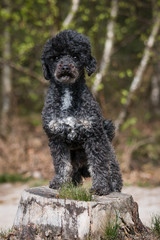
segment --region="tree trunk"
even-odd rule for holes
[[[153,109],[153,110],[156,114],[160,114],[160,79],[159,75],[160,71],[158,74],[156,72],[152,78],[151,83],[151,102]],[[159,64],[158,62],[157,64]]]
[[[15,69],[15,70],[24,74],[28,76],[29,77],[35,78],[38,81],[44,84],[48,84],[46,80],[39,74],[35,72],[30,69],[19,65],[15,63],[14,62],[0,57],[0,62],[2,65],[6,65],[10,67],[11,68]]]
[[[118,223],[123,239],[125,239],[125,235],[131,236],[132,234],[136,236],[141,236],[146,230],[139,218],[137,203],[134,202],[131,196],[120,193],[115,193],[105,196],[95,196],[95,200],[87,202],[67,199],[59,199],[58,192],[47,187],[35,187],[24,191],[21,198],[13,226],[16,232],[14,236],[18,237],[13,239],[44,239],[66,240],[77,239],[81,240],[92,239],[103,239],[105,226],[110,223]]]
[[[8,120],[8,116],[11,106],[11,94],[12,90],[11,79],[11,69],[9,65],[8,64],[4,64],[2,70],[2,96],[1,115],[1,133],[4,135],[6,135],[7,129]],[[3,58],[5,59],[9,59],[11,58],[11,54],[10,37],[10,33],[8,27],[8,25],[6,24],[4,32],[4,43]],[[8,6],[6,6],[6,10],[9,12],[10,11],[9,6],[9,1],[7,1]]]
[[[62,28],[68,28],[68,27],[72,21],[73,19],[73,18],[78,10],[79,6],[80,0],[72,0],[72,4],[71,9],[69,13],[66,17],[64,21],[63,20]]]
[[[127,112],[133,96],[135,92],[139,87],[142,81],[144,72],[145,72],[146,68],[150,58],[151,52],[151,50],[155,42],[156,37],[158,33],[160,26],[160,19],[158,16],[153,23],[153,28],[151,33],[146,44],[145,50],[144,51],[143,56],[140,63],[138,68],[136,72],[130,87],[129,90],[125,105],[124,104],[124,108],[120,113],[116,121],[115,120],[115,124],[117,131],[118,131],[120,127],[123,123],[127,116]]]
[[[99,94],[99,99],[100,105],[102,109],[103,115],[106,119],[107,117],[107,110],[105,98],[105,94],[104,89],[102,89]]]
[[[151,93],[150,97],[152,108],[154,113],[159,115],[160,113],[160,75],[159,77],[160,73],[160,51],[159,49],[160,45],[158,40],[155,47],[155,49],[154,53],[155,52],[154,56],[155,58],[154,71],[151,81]]]
[[[115,22],[117,16],[118,10],[118,0],[112,0],[111,5],[111,14],[110,19],[107,26],[106,35],[106,39],[103,54],[102,59],[100,65],[100,69],[98,73],[96,74],[94,83],[93,84],[92,88],[92,92],[95,97],[97,96],[99,84],[101,83],[104,76],[105,75],[110,63],[111,56],[113,47],[114,40],[114,36]]]

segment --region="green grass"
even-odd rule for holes
[[[116,219],[114,223],[113,220],[108,219],[108,220],[105,225],[104,230],[104,234],[105,240],[118,240],[118,233],[119,227],[118,220],[118,216],[116,216]]]
[[[152,226],[151,227],[153,232],[158,238],[159,240],[160,236],[160,216],[156,215],[158,216],[154,216],[152,219]]]
[[[29,181],[29,187],[36,187],[43,186],[47,185],[47,187],[49,183],[48,180],[44,179],[31,179],[33,180]]]
[[[0,183],[6,183],[11,182],[9,183],[22,182],[26,182],[30,180],[32,178],[28,177],[24,177],[23,175],[17,174],[11,174],[5,173],[1,175],[0,176]]]
[[[137,186],[145,188],[153,187],[152,186],[149,182],[145,182],[139,181],[137,182]]]
[[[86,189],[81,186],[75,186],[71,183],[66,183],[68,184],[64,184],[59,191],[59,197],[63,199],[70,199],[84,201],[92,201],[92,196],[90,192]]]
[[[0,240],[3,239],[8,239],[8,237],[7,237],[10,232],[12,232],[12,229],[4,230],[0,229]]]

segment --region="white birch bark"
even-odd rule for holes
[[[30,77],[32,77],[44,84],[47,84],[47,81],[45,80],[44,79],[41,75],[33,71],[28,68],[21,66],[16,63],[13,62],[13,61],[5,59],[6,58],[1,58],[0,56],[0,64],[4,65],[8,65],[11,68],[15,69],[17,71],[29,76]]]
[[[159,55],[160,57],[160,46],[159,42],[156,42],[156,46],[154,51],[154,55],[156,60],[156,63],[154,65],[154,70],[151,81],[151,93],[150,98],[154,113],[159,114],[160,114],[160,73],[159,75],[160,71],[160,63],[159,59],[160,61]]]
[[[160,17],[157,17],[154,22],[153,24],[153,28],[151,33],[146,44],[146,46],[144,50],[143,56],[136,72],[132,82],[130,86],[128,96],[125,103],[124,108],[120,113],[116,121],[115,122],[116,129],[119,130],[120,125],[121,126],[125,119],[127,115],[128,106],[130,105],[134,92],[138,89],[143,79],[143,75],[145,71],[151,55],[151,50],[155,42],[156,37],[158,33],[160,26]]]
[[[114,41],[114,34],[115,24],[115,20],[117,16],[118,10],[118,0],[112,0],[111,4],[111,8],[110,19],[107,25],[106,35],[106,39],[105,43],[104,48],[102,59],[100,65],[99,72],[96,74],[94,83],[93,84],[92,88],[92,92],[95,97],[97,96],[99,84],[101,83],[104,76],[109,66],[112,52]]]
[[[11,69],[9,65],[8,64],[4,64],[2,70],[2,115],[6,115],[8,112],[10,108],[10,103],[11,85]],[[6,59],[10,58],[10,33],[6,30],[5,29],[4,36],[5,41],[4,46],[4,50],[3,54],[5,59],[8,58]]]
[[[158,113],[156,114],[160,113],[159,105],[160,99],[160,79],[158,75],[156,74],[152,77],[151,86],[151,97],[150,95],[152,105],[154,109],[155,113]]]
[[[4,64],[2,70],[2,94],[1,92],[2,99],[1,118],[1,133],[5,134],[6,132],[7,122],[8,114],[10,110],[11,104],[11,93],[12,89],[11,82],[11,69],[9,65],[8,64]],[[11,55],[10,36],[10,32],[9,32],[7,24],[6,24],[3,37],[4,37],[3,57],[5,59],[10,59]],[[10,10],[9,7],[9,3],[7,0],[8,7],[7,5],[6,9],[9,13]]]
[[[78,10],[79,5],[80,1],[81,0],[72,0],[72,4],[70,12],[68,14],[63,22],[63,25],[62,23],[63,28],[68,28],[68,27],[72,21],[73,19],[73,18]]]

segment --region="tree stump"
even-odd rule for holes
[[[139,218],[137,203],[134,202],[132,196],[120,193],[112,193],[106,196],[94,196],[94,201],[85,202],[68,199],[62,199],[58,198],[58,191],[46,187],[36,187],[25,190],[22,194],[13,226],[17,230],[18,237],[13,239],[37,240],[44,239],[67,240],[72,240],[77,239],[81,240],[92,239],[103,239],[105,226],[108,221],[113,222],[118,221],[121,231],[125,234],[139,234],[145,230],[146,230]]]

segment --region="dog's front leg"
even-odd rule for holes
[[[92,178],[92,186],[91,190],[94,194],[101,195],[106,195],[112,192],[111,178],[110,169],[110,161],[113,156],[113,154],[109,146],[106,141],[106,138],[104,134],[100,135],[97,137],[93,133],[92,137],[88,138],[84,143],[84,148],[86,153],[89,170],[90,173]]]
[[[53,158],[53,162],[56,175],[50,183],[49,187],[54,189],[58,189],[59,188],[66,182],[70,182],[72,178],[72,168],[70,154],[70,150],[65,143],[61,142],[60,140],[54,139],[55,140],[50,139],[49,146],[50,146],[51,154]]]

